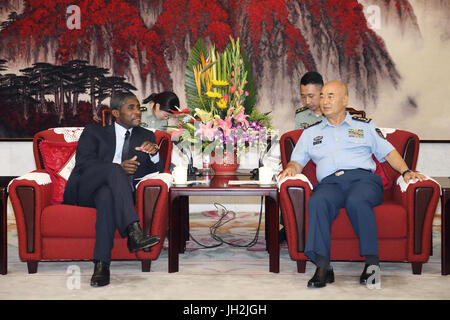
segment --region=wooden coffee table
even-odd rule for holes
[[[441,201],[441,274],[446,275],[450,274],[450,177],[433,177],[441,186],[442,190]]]
[[[189,196],[200,196],[204,197],[215,196],[231,196],[236,197],[237,204],[240,196],[265,196],[266,242],[266,247],[269,253],[269,272],[279,273],[279,240],[278,236],[279,226],[279,209],[278,190],[276,184],[267,186],[251,185],[230,185],[229,180],[250,180],[250,175],[235,174],[227,176],[213,176],[209,185],[179,186],[175,186],[170,187],[169,228],[169,272],[178,272],[179,268],[179,253],[184,253],[186,242],[189,238]]]

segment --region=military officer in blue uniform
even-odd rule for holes
[[[300,173],[310,159],[317,165],[316,174],[319,183],[313,187],[313,194],[307,203],[309,224],[305,250],[305,254],[316,264],[316,272],[308,282],[308,287],[323,287],[328,283],[334,282],[334,273],[330,263],[331,224],[339,213],[339,208],[345,208],[359,241],[360,255],[366,258],[365,266],[360,278],[360,283],[365,284],[372,273],[367,272],[370,266],[379,266],[376,219],[372,208],[382,203],[383,197],[382,178],[374,174],[376,165],[372,158],[372,153],[381,162],[386,161],[403,176],[406,182],[412,179],[424,180],[424,176],[409,169],[401,156],[383,136],[381,132],[370,119],[350,116],[345,109],[348,103],[348,91],[346,85],[339,81],[330,81],[322,88],[320,96],[320,107],[326,118],[305,129],[292,153],[291,160],[281,174],[280,179]]]

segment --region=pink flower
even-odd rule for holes
[[[245,115],[244,112],[245,111],[243,107],[242,107],[241,111],[236,115],[235,114],[234,118],[236,121],[245,125],[245,127],[249,127],[249,124],[247,120],[245,119],[249,116],[247,115]]]
[[[230,117],[228,117],[224,120],[220,119],[215,120],[218,122],[218,127],[222,129],[224,134],[224,137],[226,137],[230,136],[231,132],[232,120]]]
[[[230,88],[230,92],[232,95],[235,91],[235,88],[236,87],[232,86]]]
[[[206,136],[210,142],[214,140],[214,136],[218,129],[213,126],[214,122],[214,120],[210,120],[206,125],[202,124],[198,125],[201,127],[194,133],[197,134],[195,135],[200,134],[202,138]]]

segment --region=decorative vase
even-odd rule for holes
[[[228,152],[225,150],[222,155],[213,153],[211,153],[211,166],[214,171],[216,175],[225,175],[234,174],[238,168],[239,164],[237,160],[237,156],[236,152]]]

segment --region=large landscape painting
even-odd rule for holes
[[[308,70],[318,70],[326,80],[340,79],[349,85],[350,107],[361,109],[381,127],[399,128],[415,132],[423,140],[450,140],[449,107],[446,97],[450,89],[450,63],[450,1],[432,0],[196,0],[120,0],[40,1],[0,0],[0,138],[31,138],[38,130],[59,126],[80,126],[101,121],[101,112],[108,104],[111,93],[131,89],[141,99],[153,92],[172,90],[180,97],[183,108],[186,102],[184,88],[186,61],[191,48],[200,37],[219,50],[224,49],[230,37],[239,38],[248,58],[257,88],[256,107],[263,112],[272,111],[272,125],[284,132],[294,129],[294,110],[300,106],[299,85],[301,76]]]

